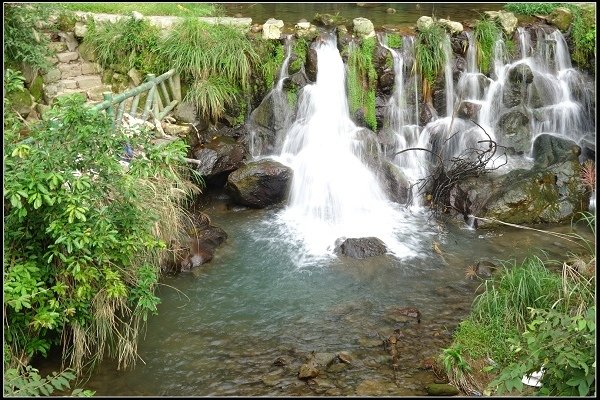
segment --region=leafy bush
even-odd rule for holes
[[[402,48],[403,44],[403,38],[401,35],[394,33],[390,33],[385,36],[386,44],[387,46],[391,48],[396,49]]]
[[[572,315],[552,309],[548,310],[531,309],[531,320],[519,341],[514,339],[515,351],[519,356],[518,362],[511,363],[490,385],[496,388],[499,395],[514,389],[521,390],[522,386],[521,378],[543,368],[542,384],[538,394],[545,396],[594,396],[595,372],[595,306],[592,306],[582,314]]]
[[[19,70],[16,71],[9,68],[5,70],[4,81],[4,88],[8,94],[25,90],[24,89],[24,85],[25,79]]]
[[[61,391],[70,388],[70,381],[75,380],[75,375],[72,371],[68,369],[58,373],[55,372],[45,378],[40,377],[38,370],[29,365],[25,367],[6,369],[4,375],[4,384],[3,395],[7,397],[27,397],[50,396],[57,390]],[[76,389],[72,391],[72,396],[90,397],[96,392],[88,390]]]
[[[79,372],[86,360],[99,361],[105,353],[118,358],[120,366],[125,367],[135,361],[138,332],[149,314],[155,314],[160,300],[154,294],[166,243],[177,234],[182,213],[179,204],[191,191],[190,184],[183,180],[181,159],[186,153],[186,145],[179,140],[162,147],[153,146],[149,132],[113,131],[109,117],[86,106],[82,97],[72,96],[59,99],[46,118],[33,128],[30,142],[5,142],[5,183],[4,325],[5,341],[18,359],[47,353],[51,346],[63,342],[72,366]],[[127,169],[121,164],[124,146],[129,143],[140,154],[131,159]]]
[[[305,38],[298,38],[294,43],[292,48],[292,52],[295,56],[294,60],[290,63],[289,70],[292,74],[297,72],[301,70],[302,66],[304,66],[306,62],[307,56],[309,49],[309,44]]]
[[[51,64],[47,59],[52,53],[47,45],[49,41],[47,37],[39,33],[35,25],[37,21],[46,21],[52,9],[48,4],[28,4],[8,3],[4,5],[4,21],[3,25],[4,43],[4,53],[5,63],[16,67],[20,67],[20,63],[25,63],[34,68],[45,72],[50,68]]]

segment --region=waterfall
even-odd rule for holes
[[[428,145],[420,142],[421,130],[418,124],[418,100],[413,106],[416,112],[412,112],[406,100],[417,93],[410,93],[417,87],[406,84],[412,79],[417,85],[418,79],[415,73],[412,77],[404,78],[412,70],[411,65],[414,61],[413,50],[413,37],[405,37],[403,41],[402,54],[397,51],[382,44],[391,53],[393,60],[393,68],[395,76],[393,93],[388,102],[386,109],[386,121],[396,138],[396,144],[395,153],[406,149],[426,146]],[[416,183],[427,175],[427,161],[418,149],[395,155],[394,162],[402,171],[412,186],[412,206],[419,206],[421,200]]]
[[[318,70],[316,83],[305,87],[300,98],[296,120],[288,130],[279,159],[292,167],[294,172],[288,207],[280,214],[283,220],[303,242],[306,253],[317,256],[331,254],[336,240],[342,237],[377,237],[385,242],[390,252],[398,256],[413,255],[412,251],[397,238],[399,228],[405,231],[404,214],[398,211],[386,197],[375,176],[360,159],[361,142],[356,138],[361,129],[354,124],[349,116],[346,93],[344,65],[333,36],[316,44]]]
[[[280,150],[282,145],[283,138],[290,124],[293,110],[289,105],[286,94],[283,89],[284,81],[289,78],[288,68],[292,52],[292,35],[287,35],[285,43],[285,57],[278,75],[278,79],[276,84],[262,100],[266,107],[258,107],[251,115],[249,119],[250,133],[250,140],[249,147],[250,153],[254,158],[258,158],[267,154],[271,154]],[[268,122],[267,121],[259,122],[259,120],[265,116],[257,115],[257,110],[268,109],[270,104],[272,108],[272,121]],[[270,132],[265,132],[264,125],[270,123],[275,130],[273,139]]]

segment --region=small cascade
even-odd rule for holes
[[[285,42],[285,57],[279,72],[277,83],[264,98],[260,105],[251,115],[249,119],[250,133],[249,151],[253,158],[258,158],[280,151],[285,134],[291,123],[291,119],[293,111],[288,102],[287,96],[283,89],[284,82],[289,77],[288,68],[292,52],[292,35],[287,35]],[[265,124],[271,124],[275,130],[274,139],[272,132],[265,132]],[[273,116],[267,116],[261,115],[257,110],[266,110],[271,110]],[[271,117],[273,121],[263,121]]]
[[[446,104],[445,117],[452,117],[454,113],[454,86],[452,70],[453,62],[453,55],[449,38],[443,42],[443,47],[446,59],[444,70],[445,92]]]
[[[391,54],[393,58],[393,67],[395,75],[394,90],[387,104],[386,124],[396,136],[396,153],[409,148],[422,147],[423,143],[420,143],[420,135],[421,129],[418,124],[418,98],[410,98],[417,95],[418,78],[414,73],[410,74],[412,70],[414,43],[414,37],[404,37],[401,53],[382,44]],[[415,184],[427,174],[427,161],[419,151],[408,151],[395,156],[394,161],[404,174],[412,186],[412,205],[419,206],[420,200],[418,193],[418,188]],[[408,104],[407,99],[415,101],[412,107]],[[414,81],[413,85],[409,84]]]
[[[288,207],[281,214],[282,221],[303,241],[305,253],[315,256],[323,256],[332,253],[336,240],[343,237],[377,237],[385,242],[390,252],[398,256],[413,255],[412,251],[397,239],[399,230],[406,231],[403,214],[393,207],[380,187],[375,176],[361,160],[357,136],[361,129],[351,121],[348,110],[345,83],[345,68],[335,42],[335,36],[316,44],[318,70],[316,83],[305,87],[300,102],[297,117],[287,133],[279,159],[293,168],[294,173]]]
[[[521,59],[522,60],[526,59],[530,54],[532,48],[531,41],[531,37],[528,31],[522,27],[517,27],[517,35],[519,39],[519,47],[520,51]]]

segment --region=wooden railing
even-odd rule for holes
[[[174,68],[157,77],[153,74],[147,74],[145,81],[141,85],[124,92],[116,95],[111,92],[103,92],[104,101],[92,107],[98,111],[105,110],[112,119],[114,126],[119,126],[126,110],[131,116],[146,121],[151,115],[160,121],[181,101],[181,91],[179,75],[176,72]],[[147,95],[143,109],[139,114],[139,103],[141,96],[147,91]]]

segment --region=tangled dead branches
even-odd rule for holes
[[[437,160],[428,176],[419,180],[411,186],[410,195],[412,197],[412,186],[417,186],[419,195],[428,192],[427,199],[434,213],[438,215],[452,209],[457,209],[450,203],[450,196],[452,191],[457,184],[470,178],[479,177],[489,173],[501,167],[507,163],[506,151],[497,156],[498,148],[506,148],[496,143],[481,125],[472,120],[485,134],[488,140],[478,140],[477,144],[487,143],[488,145],[481,148],[473,147],[464,150],[460,155],[453,157],[446,163],[442,157],[444,146],[460,132],[456,132],[445,140],[438,153],[424,148],[408,148],[394,154],[393,156],[409,151],[426,151],[434,155]],[[501,156],[505,158],[500,164],[496,162]],[[408,204],[412,203],[412,198],[409,198]]]

